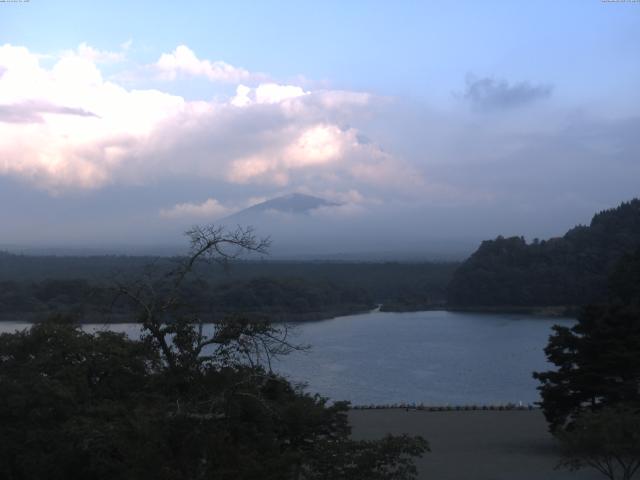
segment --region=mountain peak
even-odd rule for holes
[[[237,219],[243,217],[264,213],[268,211],[274,211],[284,213],[304,215],[308,214],[313,210],[322,207],[339,206],[340,204],[323,199],[319,197],[298,193],[292,193],[273,198],[251,206],[226,218],[229,219]]]

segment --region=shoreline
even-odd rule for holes
[[[468,313],[509,314],[515,314],[536,315],[563,318],[571,318],[576,316],[579,311],[580,307],[576,306],[563,305],[557,306],[512,306],[508,305],[498,306],[470,306],[440,305],[419,305],[414,307],[405,305],[401,306],[396,305],[386,306],[383,303],[380,309],[381,312],[398,313],[428,311],[442,311]]]
[[[374,308],[358,309],[348,308],[322,312],[288,313],[266,313],[254,312],[219,314],[210,315],[210,320],[203,322],[206,324],[213,323],[227,315],[254,316],[256,320],[263,320],[273,323],[302,323],[319,322],[348,316],[363,315],[379,312],[384,313],[405,313],[434,312],[438,311],[460,313],[495,314],[514,314],[560,318],[575,318],[579,310],[577,306],[525,307],[508,306],[490,307],[477,306],[473,307],[461,307],[441,305],[427,306],[421,306],[419,308],[387,309],[383,303]],[[77,323],[81,325],[88,324],[138,324],[138,321],[129,320],[133,315],[125,313],[109,313],[93,312],[82,314],[71,312],[55,312],[18,312],[14,314],[4,312],[0,314],[0,323],[10,322],[31,324],[42,323],[50,316],[56,314],[76,316],[81,316]]]
[[[440,412],[486,411],[524,411],[541,410],[537,403],[538,402],[525,404],[515,404],[511,402],[500,404],[463,404],[453,405],[449,404],[443,405],[428,405],[412,403],[406,404],[387,404],[351,405],[349,410],[390,410],[413,411]]]
[[[551,317],[566,318],[575,318],[581,308],[578,306],[565,305],[553,306],[507,306],[450,306],[446,307],[446,311],[457,312],[482,313],[503,313],[535,315]]]
[[[357,308],[345,307],[332,310],[297,313],[289,312],[227,312],[200,314],[207,319],[204,324],[211,324],[230,316],[242,316],[251,317],[258,321],[267,321],[274,324],[281,323],[303,323],[320,321],[354,315],[367,314],[377,310],[372,305],[365,308]],[[135,313],[115,313],[89,312],[81,313],[70,311],[65,312],[47,311],[31,312],[0,313],[0,323],[7,322],[32,324],[43,323],[51,316],[59,314],[77,317],[78,325],[93,324],[137,324],[141,322],[129,319],[135,318]]]

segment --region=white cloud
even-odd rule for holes
[[[117,52],[115,51],[100,50],[93,47],[84,42],[79,45],[76,50],[67,51],[63,52],[63,56],[76,56],[89,61],[99,63],[111,63],[123,61],[125,58],[125,51],[129,49],[131,45],[131,41],[128,41],[121,44],[122,51]]]
[[[321,104],[326,108],[332,109],[341,107],[345,105],[349,105],[364,106],[370,103],[372,96],[371,94],[360,92],[343,91],[337,90],[339,91],[321,91],[316,94]]]
[[[300,174],[305,175],[314,174],[326,178],[332,175],[344,178],[346,174],[352,180],[359,176],[368,181],[367,176],[360,174],[357,167],[359,163],[353,164],[354,169],[349,167],[355,159],[372,168],[374,173],[382,164],[388,170],[394,170],[392,158],[383,154],[374,146],[360,144],[357,139],[357,131],[353,129],[342,130],[335,125],[322,123],[305,126],[297,130],[297,134],[286,143],[273,150],[236,159],[231,163],[227,177],[229,181],[237,183],[248,183],[252,182],[269,183],[280,186],[289,185],[292,176]],[[376,158],[377,164],[368,165],[369,158]]]
[[[2,45],[0,49],[0,64],[6,71],[0,79],[0,101],[6,118],[24,109],[26,105],[37,106],[33,123],[4,122],[0,131],[0,174],[15,175],[29,179],[44,187],[54,191],[70,187],[91,188],[98,187],[110,181],[114,169],[127,160],[144,142],[145,137],[163,120],[184,110],[186,105],[182,98],[153,90],[126,90],[115,84],[104,80],[94,61],[76,54],[67,53],[49,69],[40,66],[38,56],[21,47]]]
[[[163,209],[159,212],[161,217],[169,219],[176,219],[191,218],[195,217],[200,218],[205,218],[211,220],[216,220],[231,213],[232,209],[223,205],[217,200],[213,198],[210,198],[200,204],[194,203],[183,203],[177,204],[168,209]]]
[[[231,82],[233,83],[250,79],[251,75],[248,71],[242,68],[235,67],[223,61],[213,61],[199,59],[191,49],[184,45],[179,45],[172,53],[163,53],[154,66],[161,72],[161,77],[167,80],[175,80],[180,73],[189,76],[201,76],[206,78],[211,81]]]
[[[76,51],[66,53],[50,67],[40,65],[39,56],[22,47],[0,46],[0,154],[0,174],[21,178],[54,193],[76,188],[93,189],[112,183],[144,184],[155,179],[190,178],[295,189],[304,186],[317,190],[384,189],[390,185],[404,193],[420,187],[419,174],[369,141],[364,142],[358,128],[343,126],[357,117],[356,109],[373,101],[369,94],[339,91],[306,91],[297,85],[261,84],[255,87],[239,86],[234,97],[209,101],[192,101],[155,89],[127,89],[103,77],[92,48],[87,45]],[[215,63],[198,59],[185,47],[160,57],[168,72],[187,72],[217,75],[221,71],[235,75],[234,70],[216,70]],[[180,212],[195,212],[185,204]]]
[[[231,99],[231,104],[240,107],[245,107],[254,104],[276,104],[310,94],[300,87],[292,85],[281,85],[273,83],[266,83],[258,85],[255,89],[244,85],[237,86],[236,95]]]
[[[237,107],[244,107],[249,105],[252,103],[252,99],[250,98],[251,88],[247,86],[243,85],[239,85],[236,90],[236,94],[231,100],[231,104]]]
[[[468,100],[491,107],[493,113],[482,118],[458,102],[436,110],[423,101],[382,98],[366,93],[326,89],[328,84],[289,80],[286,85],[229,64],[198,58],[186,45],[160,56],[156,65],[136,66],[131,59],[119,64],[130,47],[126,42],[113,52],[83,44],[58,56],[42,55],[20,46],[0,45],[0,177],[11,177],[27,185],[56,194],[121,185],[162,186],[182,195],[193,186],[195,203],[165,204],[164,215],[212,215],[230,206],[243,207],[216,194],[219,203],[197,203],[212,190],[266,196],[303,190],[345,204],[343,208],[328,209],[317,214],[345,214],[363,209],[373,217],[372,210],[413,208],[420,215],[436,205],[482,207],[492,205],[515,211],[523,205],[546,205],[547,211],[568,203],[556,193],[579,199],[582,205],[612,205],[637,191],[639,145],[637,133],[640,121],[630,107],[622,112],[585,103],[571,107],[557,103],[555,95],[532,95],[549,101],[527,103],[527,109],[501,107],[524,105],[522,97],[532,98],[526,84],[484,82],[467,96]],[[155,81],[159,73],[178,81],[170,86],[172,93],[184,87],[179,79],[190,76],[230,83],[238,89],[226,99],[216,85],[201,84],[189,93],[213,100],[194,101],[169,93],[166,85]],[[126,85],[119,70],[147,73]],[[428,224],[438,226],[449,218],[448,213]],[[131,209],[139,213],[145,206],[132,203]],[[99,199],[102,195],[82,195],[87,199]],[[470,219],[484,224],[481,217]],[[162,205],[152,207],[157,214]]]
[[[307,129],[290,145],[286,149],[283,156],[284,162],[287,167],[298,168],[307,166],[320,165],[337,161],[341,158],[345,149],[354,144],[354,133],[352,129],[347,132],[343,132],[334,125],[324,125],[315,125]]]

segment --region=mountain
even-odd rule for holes
[[[274,213],[298,215],[308,215],[314,210],[323,207],[336,207],[341,205],[318,197],[297,193],[287,195],[274,198],[257,204],[240,211],[223,219],[223,222],[242,220],[253,217],[257,217]]]
[[[385,211],[384,205],[365,205],[336,203],[316,196],[295,193],[277,197],[252,206],[220,220],[221,224],[233,229],[237,225],[253,227],[258,236],[270,236],[272,243],[268,258],[281,260],[394,261],[453,260],[459,261],[471,252],[477,242],[456,238],[440,238],[432,234],[420,217],[423,212],[406,211],[401,215],[396,211]]]
[[[607,278],[620,258],[640,247],[640,199],[622,203],[616,208],[597,213],[588,226],[577,226],[561,237],[527,243],[523,237],[498,238],[484,242],[456,271],[448,287],[448,303],[455,306],[528,306],[581,305],[607,300]]]

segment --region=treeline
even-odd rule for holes
[[[183,285],[182,297],[205,315],[217,317],[230,313],[261,315],[271,320],[312,320],[368,310],[381,303],[389,310],[414,310],[444,304],[447,286],[457,263],[367,263],[238,261],[226,270],[217,265],[205,264],[196,266],[195,279]],[[166,258],[106,256],[98,257],[32,257],[0,253],[0,320],[15,319],[16,315],[44,316],[52,312],[72,313],[79,318],[95,319],[96,315],[110,315],[117,321],[126,320],[133,306],[122,299],[115,302],[117,283],[127,283],[129,279],[157,276],[157,272],[170,271],[180,259]]]
[[[341,285],[328,281],[313,281],[297,278],[279,278],[259,277],[244,281],[227,282],[213,285],[204,285],[200,282],[188,284],[182,294],[191,305],[201,306],[214,315],[223,316],[229,314],[242,313],[275,321],[282,320],[310,320],[359,312],[374,308],[375,304],[370,294],[365,290],[358,287]]]
[[[218,319],[228,314],[237,313],[252,314],[272,321],[285,320],[305,320],[352,313],[374,308],[375,304],[370,296],[364,289],[339,285],[329,282],[311,282],[301,279],[256,278],[251,280],[221,283],[212,285],[202,280],[186,283],[181,289],[181,295],[190,308],[199,311],[204,318]],[[0,281],[0,311],[6,319],[15,313],[45,316],[54,312],[74,315],[80,319],[95,320],[99,316],[124,321],[135,305],[118,294],[116,286],[94,285],[83,279],[51,279],[36,283]]]
[[[92,285],[85,279],[50,279],[39,282],[0,281],[0,312],[5,315],[16,313],[45,313],[62,311],[66,313],[81,313],[88,310],[97,311],[105,311],[114,297],[113,291],[103,287]]]
[[[476,252],[457,269],[447,291],[448,304],[455,306],[576,306],[604,301],[608,295],[607,278],[617,261],[624,255],[635,250],[640,244],[640,200],[634,199],[613,209],[602,211],[594,216],[589,226],[578,226],[570,230],[562,237],[527,243],[523,237],[499,238],[483,242]]]

